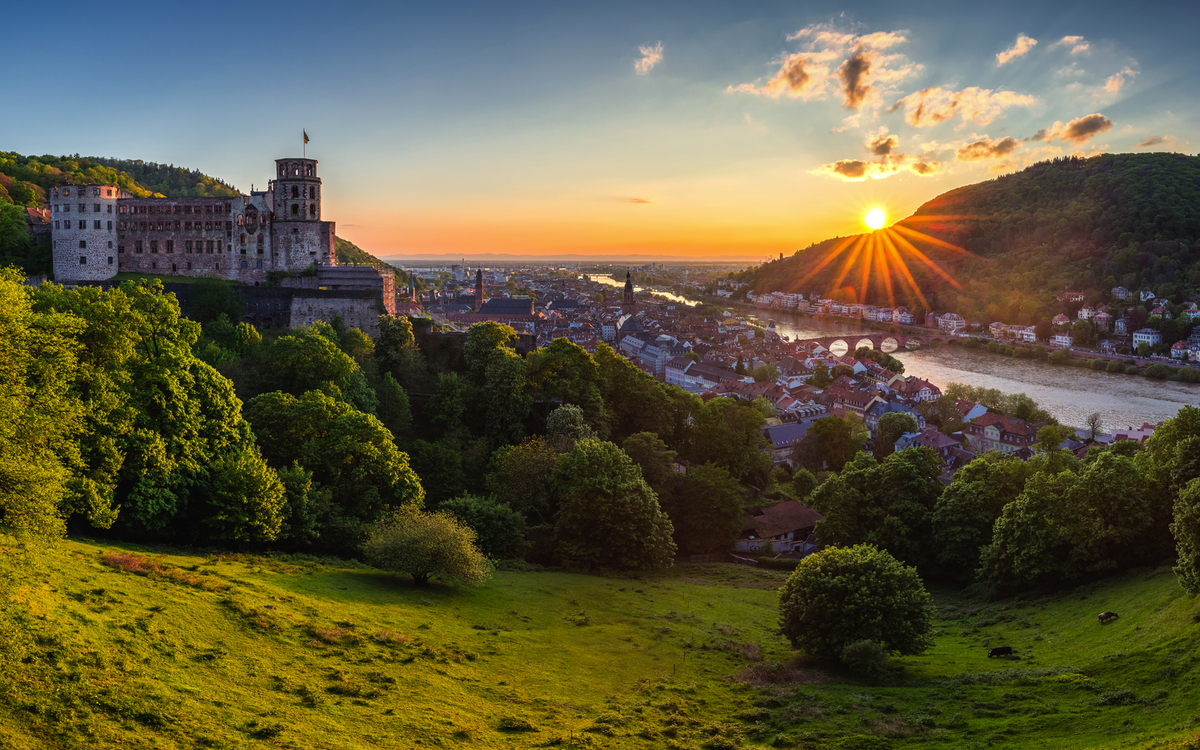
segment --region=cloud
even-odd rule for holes
[[[846,159],[823,165],[812,172],[854,182],[870,179],[881,179],[905,172],[920,176],[926,176],[936,173],[940,168],[940,162],[898,154],[877,160],[864,160]]]
[[[1038,41],[1022,33],[1018,36],[1013,46],[996,55],[998,66],[1002,66],[1024,55],[1037,45]]]
[[[899,143],[899,138],[893,134],[889,134],[885,126],[877,133],[870,136],[866,143],[867,148],[876,156],[886,156],[892,153],[897,147]]]
[[[903,106],[905,122],[914,128],[933,126],[957,116],[965,122],[972,122],[986,126],[1001,115],[1004,109],[1014,106],[1031,106],[1037,102],[1036,97],[1003,90],[997,92],[972,86],[957,92],[937,87],[932,87],[911,94],[897,101],[888,111],[894,111]]]
[[[1121,71],[1109,77],[1104,85],[1096,92],[1096,96],[1100,97],[1117,94],[1122,88],[1127,80],[1137,75],[1137,72],[1127,66]]]
[[[1166,142],[1168,137],[1152,135],[1135,145],[1138,148],[1144,148],[1162,144]]]
[[[647,45],[638,47],[642,57],[633,64],[638,75],[647,75],[663,58],[663,44],[659,42],[652,47]]]
[[[974,161],[999,158],[1007,155],[1019,147],[1020,141],[1012,137],[993,140],[984,135],[982,139],[966,145],[956,150],[956,159],[961,162],[966,161]]]
[[[1051,128],[1039,130],[1035,135],[1025,140],[1034,141],[1044,141],[1048,143],[1056,139],[1062,141],[1080,145],[1095,136],[1111,129],[1113,122],[1098,112],[1075,119],[1065,124],[1056,121]]]
[[[1051,46],[1051,48],[1066,47],[1070,47],[1070,55],[1081,54],[1088,52],[1090,48],[1090,44],[1083,36],[1065,36]]]
[[[653,203],[653,201],[646,199],[634,197],[633,198],[629,198],[627,202],[633,204],[648,204]]]
[[[845,95],[844,104],[847,108],[859,109],[872,89],[866,82],[871,68],[871,55],[860,46],[851,57],[846,60],[838,70]]]
[[[860,181],[868,179],[881,179],[905,172],[922,176],[933,174],[939,170],[941,165],[938,161],[894,152],[900,141],[896,135],[887,133],[887,128],[882,128],[876,133],[869,135],[865,143],[866,148],[876,159],[845,159],[822,165],[812,172],[849,181]]]
[[[892,93],[896,84],[914,75],[921,68],[892,49],[908,41],[905,31],[874,32],[861,35],[840,30],[829,24],[820,24],[807,27],[787,37],[788,41],[799,41],[801,48],[771,62],[780,67],[768,80],[727,86],[726,93],[746,93],[778,99],[786,95],[790,98],[823,99],[832,93],[842,93],[846,107],[854,109],[879,105],[883,95]]]

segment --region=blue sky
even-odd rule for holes
[[[664,3],[346,4],[196,4],[57,4],[35,33],[9,33],[8,57],[23,76],[5,81],[6,117],[0,119],[0,150],[138,158],[199,168],[245,189],[266,185],[273,159],[300,152],[300,128],[306,128],[326,186],[325,216],[338,222],[339,233],[378,255],[453,254],[651,254],[758,258],[860,230],[864,210],[880,204],[895,220],[946,189],[992,177],[1056,155],[1102,151],[1197,150],[1198,6],[1131,4]]]

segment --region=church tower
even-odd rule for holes
[[[627,270],[626,280],[624,290],[622,305],[623,312],[628,313],[632,313],[635,306],[634,291],[630,272]]]
[[[483,292],[483,285],[482,270],[477,268],[475,283],[475,312],[477,313],[481,312],[484,303]]]

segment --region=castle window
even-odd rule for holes
[[[135,254],[143,254],[143,243],[140,239],[135,242]]]
[[[215,265],[215,270],[220,270],[220,266],[218,261]]]
[[[107,263],[109,266],[113,265],[113,257],[108,255],[107,259]]]
[[[157,264],[156,262],[152,262],[152,270],[156,270],[157,268]]]
[[[94,220],[94,229],[99,230],[101,229],[101,221],[99,220]]]
[[[240,236],[240,241],[242,245],[246,244],[246,236],[243,232]]]
[[[204,208],[206,209],[206,213],[210,213],[209,214],[213,213],[213,207],[212,205],[208,205]]]
[[[174,223],[174,228],[176,231],[180,230],[181,226],[181,222],[177,221],[175,222]]]
[[[55,220],[55,229],[60,229],[60,222],[59,220]]]
[[[257,236],[257,244],[261,250],[264,243],[264,236],[261,232]]]
[[[257,261],[257,269],[262,269],[263,267],[263,263],[260,259],[260,261]]]
[[[241,264],[241,268],[244,269],[248,268],[248,264],[247,261],[242,261]]]
[[[298,186],[293,185],[291,189],[291,194],[292,192],[291,198],[299,198],[299,190]]]
[[[112,204],[108,204],[106,213],[111,214],[113,213],[112,208]]]
[[[243,215],[239,214],[237,217],[237,225],[242,227],[243,223]]]
[[[188,214],[192,213],[192,206],[189,205],[184,207],[184,213]]]
[[[69,188],[65,187],[63,187],[61,195],[65,197],[70,196],[70,192]]]
[[[315,200],[316,198],[316,190],[315,186],[310,186],[309,191],[310,193],[309,198]]]
[[[95,214],[101,212],[101,209],[100,204],[93,204]]]
[[[172,264],[172,271],[173,273],[177,271],[177,264],[173,263]]]
[[[298,215],[299,211],[298,210],[298,204],[291,204],[291,214],[294,215]]]
[[[124,254],[125,252],[125,247],[123,246],[118,246],[118,254]]]
[[[80,249],[86,249],[86,240],[81,240],[80,239],[79,244]]]
[[[84,256],[80,256],[79,264],[84,265],[86,264],[86,257]]]
[[[173,253],[174,250],[173,245],[173,240],[165,240],[166,248],[166,253]]]
[[[214,241],[210,240],[206,244],[206,253],[212,253],[214,248]]]
[[[79,207],[79,212],[84,213],[82,212],[86,212],[86,204],[80,203],[78,207]]]
[[[107,230],[111,232],[113,229],[113,222],[108,220],[107,225]]]
[[[315,218],[316,214],[316,205],[314,204],[310,204],[309,208],[309,212],[310,216]]]
[[[185,253],[192,253],[193,247],[193,241],[187,240],[185,243]]]
[[[112,241],[108,241],[107,245],[108,249],[112,249]]]
[[[150,252],[157,255],[158,249],[158,240],[150,240]]]
[[[112,197],[112,189],[106,189],[106,197]]]
[[[193,263],[189,262],[187,264],[187,270],[192,270],[192,264]]]

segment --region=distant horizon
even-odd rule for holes
[[[416,254],[379,256],[381,260],[390,264],[400,266],[407,262],[418,262],[422,263],[443,262],[448,264],[481,262],[528,263],[541,263],[546,264],[558,262],[570,263],[617,264],[635,263],[640,266],[647,263],[713,265],[755,265],[766,261],[766,257],[756,259],[743,256],[673,256],[638,254],[612,255],[572,254],[568,253],[548,255],[496,253],[455,254],[445,253]]]

